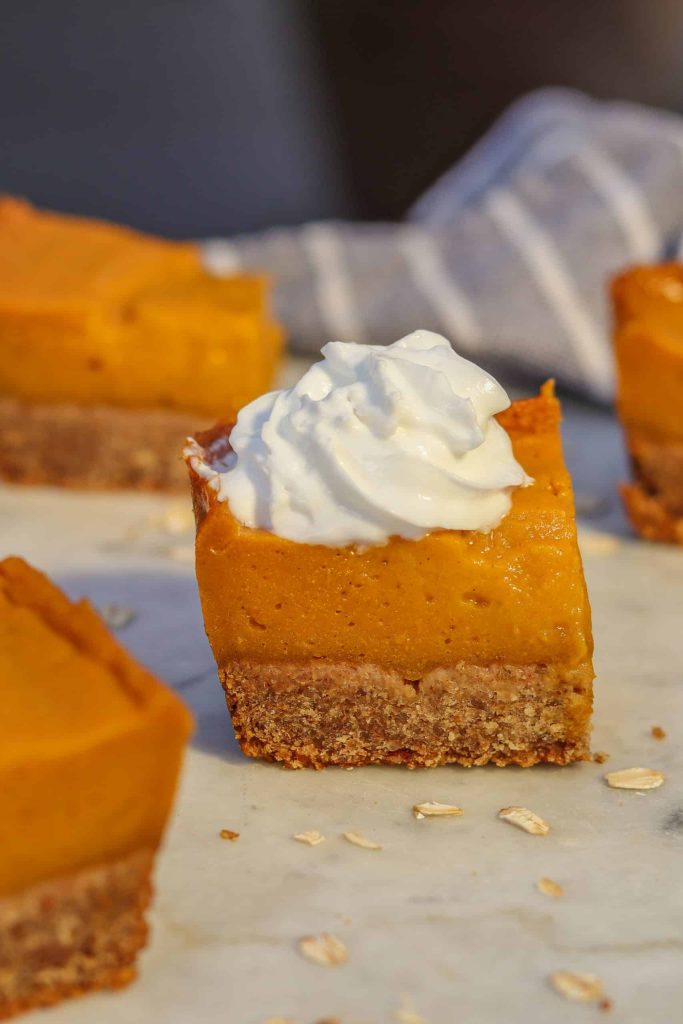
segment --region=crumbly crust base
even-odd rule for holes
[[[473,666],[463,663],[430,671],[418,680],[404,680],[398,672],[375,666],[314,661],[308,664],[233,662],[218,669],[237,738],[244,754],[284,763],[288,768],[388,764],[425,767],[454,763],[467,766],[488,764],[529,766],[541,762],[563,764],[590,758],[589,746],[593,669],[589,661],[566,672],[542,664]]]
[[[31,405],[0,396],[0,478],[17,484],[52,485],[95,490],[128,489],[151,491],[185,491],[187,486],[187,477],[181,454],[184,441],[198,424],[193,414],[161,409],[129,409],[103,405],[83,406],[70,404],[50,405]]]
[[[634,530],[647,540],[683,545],[683,442],[662,442],[631,433],[628,437],[629,450],[635,482],[620,488],[627,514]]]
[[[628,518],[634,531],[646,540],[672,544],[683,545],[683,515],[673,515],[659,496],[648,493],[646,489],[637,484],[621,485],[620,490]]]
[[[142,850],[114,862],[80,870],[72,874],[34,886],[17,894],[0,898],[0,1019],[6,1019],[28,1009],[48,1006],[70,997],[78,996],[97,989],[123,987],[136,977],[135,960],[138,952],[146,943],[148,930],[144,915],[151,896],[150,874],[153,862],[153,851]]]

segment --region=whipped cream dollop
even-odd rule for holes
[[[493,417],[511,404],[506,392],[487,372],[457,354],[443,336],[420,329],[387,347],[333,342],[322,347],[323,360],[311,367],[294,387],[264,395],[241,410],[229,438],[233,453],[218,470],[195,458],[191,460],[198,473],[211,479],[220,500],[228,501],[233,515],[246,526],[261,528],[293,541],[334,546],[380,544],[392,536],[416,539],[436,529],[489,531],[510,511],[512,489],[532,482],[514,457],[509,436]]]

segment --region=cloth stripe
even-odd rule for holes
[[[575,289],[556,244],[536,220],[507,189],[497,188],[490,192],[485,201],[484,206],[500,230],[517,250],[553,309],[571,342],[575,359],[583,374],[591,378],[597,392],[608,396],[611,388],[611,360],[602,335]]]
[[[366,335],[354,301],[350,277],[344,269],[339,235],[332,224],[315,223],[305,226],[301,232],[301,241],[314,271],[316,295],[329,339],[364,343]]]
[[[603,201],[621,229],[633,259],[639,261],[650,261],[655,258],[660,247],[659,231],[642,194],[618,165],[603,151],[594,146],[585,146],[573,159]]]
[[[515,101],[500,117],[493,128],[487,133],[413,205],[409,212],[410,219],[423,224],[443,225],[451,222],[463,208],[475,205],[486,192],[528,160],[532,161],[550,134],[555,133],[559,123],[565,123],[568,127],[578,121],[584,124],[588,122],[593,103],[579,93],[553,87],[533,92]]]
[[[614,377],[607,282],[627,264],[683,257],[683,119],[677,115],[622,102],[600,102],[570,90],[544,89],[516,102],[489,132],[410,209],[407,223],[369,224],[334,223],[279,229],[229,240],[234,250],[218,245],[219,272],[247,266],[272,273],[274,307],[295,349],[315,353],[330,337],[387,344],[423,325],[440,331],[485,366],[489,360],[539,376],[551,376],[599,401],[612,398]]]
[[[481,333],[473,306],[447,269],[435,238],[422,229],[407,227],[399,233],[398,244],[414,283],[429,302],[444,325],[444,329],[454,343],[465,348],[477,348],[481,340]]]

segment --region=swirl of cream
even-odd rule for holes
[[[388,347],[332,342],[322,348],[323,360],[310,368],[293,388],[266,394],[243,408],[229,437],[234,456],[213,481],[220,499],[228,501],[233,515],[242,523],[299,542],[332,546],[382,544],[392,536],[416,539],[435,529],[489,531],[510,511],[512,489],[532,482],[514,457],[508,435],[493,417],[511,404],[506,393],[494,379],[476,365],[456,354],[445,337],[420,329]]]

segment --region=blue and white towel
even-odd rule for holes
[[[273,274],[275,310],[287,329],[293,351],[316,352],[327,339],[388,344],[419,326],[446,334],[458,351],[488,367],[521,370],[535,380],[549,376],[597,400],[608,401],[612,397],[614,376],[609,331],[610,314],[606,288],[610,277],[626,265],[683,257],[683,121],[675,115],[620,102],[597,102],[574,92],[552,89],[531,94],[514,104],[472,151],[440,179],[414,206],[403,223],[391,224],[318,223],[206,243],[206,259],[217,272],[261,267]]]

